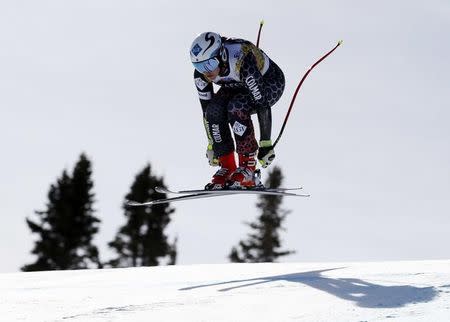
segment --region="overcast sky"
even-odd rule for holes
[[[95,243],[100,249],[103,261],[111,258],[106,246],[124,222],[121,204],[136,174],[149,162],[157,175],[162,175],[170,188],[201,188],[217,168],[210,168],[204,156],[206,144],[200,106],[193,83],[188,51],[193,38],[200,32],[211,31],[255,41],[260,20],[265,19],[260,45],[284,71],[287,81],[285,95],[273,109],[275,139],[298,81],[312,63],[343,38],[344,44],[312,72],[303,86],[282,139],[277,147],[275,163],[286,176],[284,186],[301,186],[312,195],[309,199],[284,199],[283,207],[292,211],[285,223],[286,231],[282,233],[284,247],[298,252],[282,261],[327,261],[449,258],[450,231],[450,18],[449,0],[415,1],[209,1],[199,2],[81,0],[63,1],[2,0],[0,4],[0,136],[2,152],[0,171],[0,272],[18,271],[19,267],[34,260],[30,253],[34,239],[25,223],[25,217],[45,208],[48,189],[64,169],[72,169],[80,154],[84,151],[93,162],[97,215],[102,221]],[[234,196],[172,204],[176,209],[168,230],[171,238],[178,236],[179,264],[227,262],[228,252],[250,231],[242,222],[254,220],[258,214],[253,196]]]

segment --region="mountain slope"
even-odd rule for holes
[[[44,272],[0,274],[0,309],[1,321],[211,321],[373,321],[393,318],[397,321],[450,321],[450,261],[415,261],[411,262],[387,262],[369,263],[233,264],[154,267],[119,269]]]

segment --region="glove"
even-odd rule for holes
[[[212,144],[208,144],[206,154],[206,156],[208,160],[210,166],[219,166],[219,162],[218,158],[214,155],[214,150],[213,152]]]
[[[271,140],[264,140],[259,142],[259,148],[258,155],[257,157],[260,163],[263,168],[266,168],[271,164],[275,157],[275,154]]]

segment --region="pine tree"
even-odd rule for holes
[[[47,210],[34,212],[39,217],[37,222],[27,218],[26,222],[31,231],[39,236],[32,251],[38,257],[35,263],[23,266],[22,271],[82,269],[95,266],[101,267],[97,248],[92,243],[93,236],[98,232],[98,224],[100,220],[95,217],[93,206],[94,200],[91,164],[85,154],[81,154],[80,158],[75,166],[72,177],[64,170],[60,178],[58,178],[56,184],[52,184],[49,190],[48,197]]]
[[[129,207],[124,204],[124,214],[127,220],[126,224],[120,228],[114,240],[108,244],[117,254],[117,257],[110,261],[109,265],[113,267],[148,266],[156,266],[160,264],[160,259],[167,258],[167,264],[175,265],[177,253],[176,246],[177,240],[170,244],[164,231],[170,221],[170,215],[175,211],[167,204],[155,205],[151,207]],[[124,199],[142,202],[166,197],[165,194],[160,194],[153,190],[155,186],[159,186],[164,187],[163,179],[152,175],[150,163],[136,176],[134,183],[131,185],[131,190]]]
[[[279,231],[282,227],[283,222],[289,212],[280,208],[283,196],[267,195],[261,195],[257,204],[257,208],[261,209],[261,214],[256,222],[246,224],[254,231],[248,235],[247,241],[240,241],[238,247],[233,247],[229,255],[230,262],[274,262],[279,257],[288,255],[294,253],[294,251],[286,251],[278,250],[281,246]],[[264,185],[271,188],[279,188],[283,180],[283,176],[280,167],[273,167]]]

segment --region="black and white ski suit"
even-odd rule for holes
[[[249,41],[237,39],[222,38],[225,50],[225,59],[221,59],[219,75],[211,82],[201,73],[195,70],[194,78],[201,104],[209,141],[213,143],[214,156],[221,157],[235,150],[230,129],[230,125],[236,141],[236,152],[240,154],[249,154],[257,151],[258,147],[251,118],[252,114],[257,113],[260,130],[260,140],[270,140],[272,123],[271,108],[280,98],[284,90],[285,81],[283,72],[264,52]],[[213,83],[219,85],[220,89],[214,94]]]

